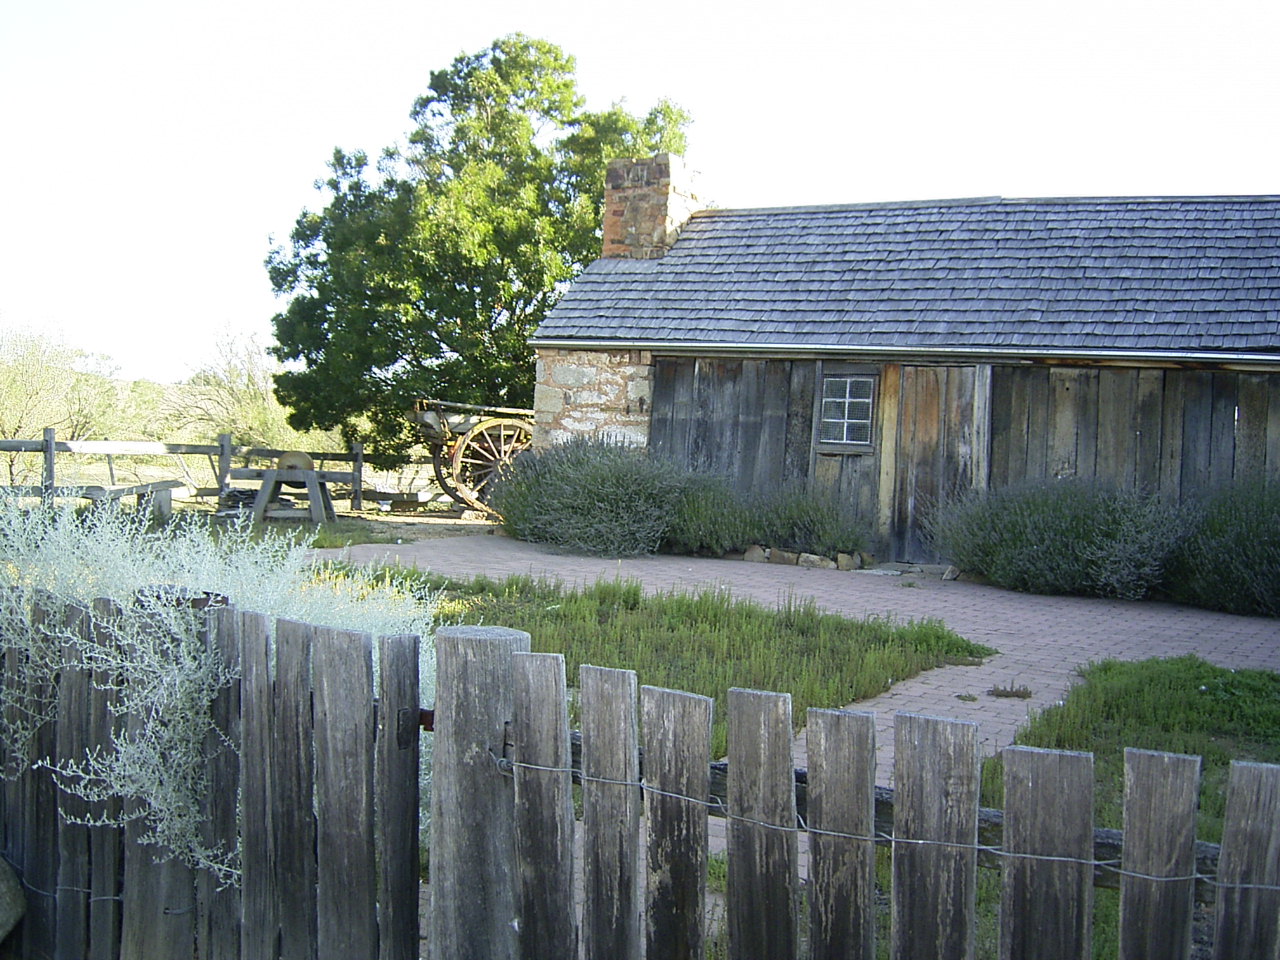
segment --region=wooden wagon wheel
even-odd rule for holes
[[[527,421],[506,417],[497,417],[483,420],[470,429],[454,447],[452,455],[452,484],[458,496],[475,508],[496,514],[487,502],[493,484],[503,467],[510,464],[517,454],[528,448],[532,441],[532,427]]]
[[[445,494],[464,506],[470,505],[458,492],[453,480],[452,469],[452,447],[446,443],[440,442],[431,445],[433,473],[440,488]]]

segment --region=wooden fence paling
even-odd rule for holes
[[[42,958],[53,954],[55,944],[54,925],[56,918],[58,791],[47,771],[34,769],[28,761],[19,780],[24,815],[23,850],[23,880],[27,890],[27,912],[22,931],[22,948],[27,956]],[[56,753],[56,723],[48,719],[40,725],[33,738],[29,761],[42,760]],[[63,611],[54,607],[48,596],[36,595],[32,611],[34,629],[60,628]],[[45,705],[56,692],[47,681],[34,676],[29,681],[27,692],[36,704]]]
[[[513,658],[514,753],[515,855],[517,862],[518,949],[523,960],[576,960],[577,948],[574,903],[573,845],[575,833],[564,662],[561,654],[517,652]]]
[[[1280,885],[1280,766],[1232,761],[1229,777],[1218,882],[1228,884]],[[1249,957],[1272,958],[1280,955],[1280,889],[1220,888],[1216,911],[1214,960]]]
[[[236,849],[239,822],[240,762],[235,745],[241,743],[240,653],[235,611],[226,605],[211,610],[205,633],[207,647],[235,676],[229,685],[220,691],[211,706],[211,721],[215,729],[206,735],[204,751],[208,761],[208,789],[202,804],[202,841],[210,851],[228,853]],[[240,904],[239,889],[221,882],[209,870],[197,874],[197,956],[235,960],[240,956]]]
[[[1121,879],[1119,960],[1146,960],[1150,958],[1185,960],[1191,955],[1195,880],[1165,881],[1130,875],[1143,873],[1148,877],[1191,877],[1195,872],[1195,826],[1201,758],[1125,749],[1124,849],[1121,867],[1127,872]]]
[[[123,860],[122,831],[114,826],[90,827],[90,852],[91,872],[89,909],[88,960],[115,960],[118,956],[122,926],[121,869]],[[117,720],[114,711],[118,698],[115,690],[103,689],[110,678],[101,670],[94,672],[89,698],[88,749],[110,750]],[[96,599],[91,606],[93,620],[91,625],[93,641],[101,646],[115,644],[117,639],[108,624],[119,612],[118,606],[110,600]],[[119,815],[119,800],[109,800],[96,805],[95,812],[110,821]]]
[[[419,638],[415,636],[396,636],[379,638],[379,681],[380,698],[377,713],[375,776],[377,858],[379,865],[379,960],[417,960],[419,941],[419,835],[418,782],[420,749],[419,722]]]
[[[875,726],[873,714],[809,709],[806,736],[808,752],[808,825],[811,831],[809,844],[810,908],[810,936],[812,960],[844,960],[849,957],[870,960],[875,957],[875,862],[874,825]]]
[[[1006,854],[1002,891],[1001,960],[1069,960],[1091,956],[1092,896],[1093,755],[1015,746],[1004,749],[1005,828],[1004,847]]]
[[[645,760],[645,805],[648,828],[646,902],[646,960],[702,960],[705,936],[704,910],[708,852],[707,809],[699,799],[707,796],[713,700],[703,696],[646,686],[641,688]]]
[[[275,742],[275,725],[270,668],[270,630],[266,618],[256,613],[235,611],[233,615],[239,641],[241,677],[241,747],[240,751],[241,815],[241,955],[248,960],[259,957],[274,957],[279,927],[279,912],[273,895],[276,850],[272,841],[276,828],[277,807],[275,792],[276,779],[272,752]]]
[[[893,857],[892,954],[897,957],[929,957],[935,960],[969,960],[973,956],[975,927],[976,857],[979,765],[975,724],[900,713],[895,720],[895,779],[896,785]],[[938,785],[945,785],[946,803],[938,803]]]
[[[791,709],[790,695],[733,688],[728,693],[729,765],[728,822],[728,919],[730,956],[740,958],[760,956],[785,960],[795,959],[799,947],[798,910],[799,894],[797,826],[793,780]]]
[[[89,903],[91,872],[89,828],[82,824],[89,812],[88,803],[74,795],[60,797],[63,816],[58,819],[58,864],[57,877],[55,955],[59,960],[80,960],[88,955]],[[90,676],[88,671],[78,666],[67,665],[60,672],[58,686],[59,718],[56,727],[56,758],[60,761],[71,760],[78,761],[86,755],[89,741],[89,722]],[[81,638],[88,639],[91,630],[89,610],[80,608],[67,608],[66,626]],[[77,653],[69,644],[64,650],[64,663],[78,663]]]
[[[314,728],[311,692],[311,626],[281,619],[276,624],[275,714],[274,721],[273,801],[275,809],[272,840],[275,868],[272,884],[277,905],[280,934],[280,960],[313,960],[316,948],[316,827],[313,803],[314,791]]]
[[[374,740],[372,646],[369,635],[324,628],[312,628],[314,687],[316,847],[317,879],[317,957],[321,960],[346,960],[353,957],[377,958],[378,938],[376,910],[377,876],[374,849]]]
[[[497,627],[444,627],[436,631],[437,683],[433,761],[431,872],[431,956],[437,960],[510,960],[516,955],[514,884],[511,852],[514,846],[513,783],[496,765],[506,751],[506,727],[511,718],[512,654],[530,650],[529,634]]]
[[[641,794],[634,785],[640,779],[637,728],[637,681],[635,672],[582,665],[580,669],[580,707],[582,731],[584,904],[582,936],[585,960],[639,960],[642,951],[639,846]]]

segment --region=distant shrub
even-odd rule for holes
[[[1164,585],[1169,597],[1184,603],[1245,615],[1280,616],[1280,483],[1256,481],[1233,485],[1209,494],[1194,506],[1189,532],[1172,555]]]
[[[504,527],[515,537],[593,555],[624,556],[652,553],[657,549],[670,529],[687,472],[670,462],[650,457],[645,449],[610,440],[580,437],[544,450],[522,454],[499,481],[491,503],[502,514]]]
[[[866,548],[869,538],[867,525],[855,515],[851,507],[833,498],[795,488],[784,490],[758,499],[754,512],[758,517],[761,543],[786,550],[832,557],[841,552],[850,553]]]
[[[961,569],[984,576],[997,585],[1021,591],[1048,594],[1069,594],[1136,599],[1149,595],[1162,579],[1165,564],[1186,530],[1185,511],[1166,504],[1155,496],[1077,480],[1057,480],[1015,486],[993,491],[975,491],[938,503],[926,519],[926,533],[936,549]]]

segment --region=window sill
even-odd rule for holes
[[[841,443],[829,441],[819,441],[816,446],[816,453],[827,455],[850,455],[855,456],[870,455],[876,453],[875,444],[847,443]]]

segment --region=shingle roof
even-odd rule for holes
[[[662,260],[599,260],[584,271],[540,328],[535,341],[599,339],[661,345],[701,343],[855,348],[1037,350],[1060,352],[1129,351],[1280,355],[1280,197],[1189,197],[946,201],[855,206],[702,211],[689,221],[672,250]]]

